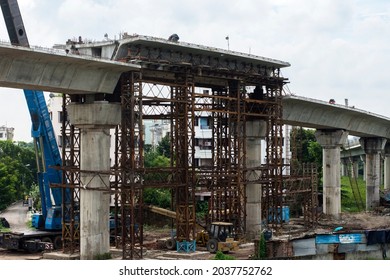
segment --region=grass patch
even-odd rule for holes
[[[0,233],[4,233],[11,232],[10,228],[7,228],[3,227],[0,223]]]
[[[26,223],[26,226],[29,228],[33,228],[32,223],[31,217]]]
[[[350,177],[345,176],[341,176],[341,202],[342,212],[357,212],[365,210],[366,184],[362,177],[356,178],[358,179],[352,178],[352,184],[357,187],[355,193],[355,197],[352,190]],[[363,209],[358,207],[359,203],[355,200],[360,198],[358,194],[359,192],[363,206]]]

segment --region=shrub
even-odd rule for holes
[[[235,260],[235,257],[228,255],[227,255],[220,251],[217,251],[216,256],[215,254],[214,260]]]

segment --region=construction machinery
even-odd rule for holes
[[[32,215],[32,226],[39,231],[28,233],[5,233],[0,236],[0,246],[10,249],[25,249],[31,251],[58,248],[62,247],[62,211],[61,207],[62,201],[62,192],[60,189],[50,188],[50,184],[59,184],[62,180],[62,175],[60,170],[52,167],[61,166],[62,162],[44,95],[42,91],[30,90],[25,89],[24,94],[31,118],[32,124],[31,133],[33,140],[36,157],[38,174],[38,183],[41,200],[42,210]],[[10,40],[12,45],[25,47],[29,47],[29,43],[26,34],[17,1],[15,0],[1,0],[0,3]]]
[[[197,233],[196,238],[196,243],[201,246],[206,246],[208,251],[211,253],[215,253],[219,251],[226,253],[230,251],[234,251],[239,249],[239,241],[234,240],[233,224],[228,222],[213,222],[210,226],[209,230],[203,230]]]
[[[212,253],[219,251],[226,253],[226,252],[238,250],[239,246],[239,242],[234,239],[233,224],[228,222],[213,222],[208,226],[203,225],[197,222],[197,224],[202,230],[196,233],[196,244],[199,246],[206,247],[209,252]],[[148,205],[144,207],[154,213],[156,213],[176,220],[176,212],[151,205]],[[173,233],[171,237],[166,240],[165,244],[166,248],[172,250],[176,248],[176,238]]]
[[[62,194],[60,189],[56,188],[50,189],[50,184],[62,183],[62,175],[60,170],[50,167],[61,166],[62,162],[54,131],[45,99],[43,91],[29,90],[24,89],[24,94],[29,111],[32,123],[31,135],[33,139],[38,172],[38,182],[42,206],[42,212],[33,215],[32,222],[34,228],[42,228],[50,230],[61,230],[61,209],[57,207],[62,204]],[[24,27],[17,0],[0,0],[0,3],[10,39],[12,45],[26,47],[30,47]]]
[[[35,251],[53,248],[58,249],[62,247],[62,223],[63,219],[62,212],[62,204],[68,202],[62,197],[70,197],[67,188],[64,193],[60,187],[53,187],[62,183],[62,172],[60,168],[62,165],[62,160],[57,143],[48,108],[42,91],[24,89],[24,94],[31,118],[32,124],[32,128],[31,133],[34,145],[38,172],[37,176],[41,201],[41,211],[32,215],[32,227],[40,231],[28,233],[5,233],[0,236],[0,246],[10,249],[26,249],[30,251]],[[17,0],[0,0],[0,3],[10,40],[12,45],[30,48]],[[108,224],[111,229],[115,227],[115,221],[111,217]],[[75,222],[78,223],[79,216],[76,215]],[[76,213],[78,210],[76,204]]]

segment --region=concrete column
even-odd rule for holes
[[[344,144],[348,136],[348,132],[341,130],[317,130],[315,134],[317,140],[323,149],[323,213],[337,217],[338,217],[341,212],[341,188],[340,165],[340,153],[342,145]]]
[[[366,156],[366,176],[367,174],[366,183],[366,210],[371,210],[379,205],[379,188],[381,179],[380,166],[381,154],[383,154],[386,142],[386,139],[382,138],[360,138],[361,145],[365,152]]]
[[[390,146],[388,142],[385,147],[384,164],[384,188],[385,190],[389,190],[390,188]]]
[[[363,163],[363,180],[365,181],[367,180],[366,165],[366,155],[361,155],[360,158]]]
[[[259,167],[261,166],[261,141],[266,135],[266,122],[257,120],[255,121],[246,121],[246,165],[248,169],[253,168],[254,170],[249,171],[247,177],[248,180],[256,180],[260,175]],[[247,199],[246,208],[246,229],[248,238],[252,239],[259,235],[261,230],[261,203],[262,191],[261,184],[255,183],[249,183],[246,187],[246,195]]]
[[[380,178],[379,185],[384,185],[384,151],[380,156]]]
[[[352,165],[352,173],[351,171],[352,178],[358,178],[359,162],[356,158],[352,158],[352,163],[351,161]]]
[[[341,159],[341,176],[348,176],[349,160],[348,158],[345,158]]]
[[[114,104],[102,101],[85,104],[70,104],[67,108],[71,123],[81,129],[81,154],[80,165],[81,173],[80,177],[82,186],[80,190],[80,259],[85,260],[91,260],[104,253],[109,253],[110,248],[109,233],[109,176],[107,173],[110,170],[110,128],[120,123],[121,116],[120,112],[120,104]],[[104,172],[107,174],[96,174],[100,171]],[[86,171],[92,171],[97,173],[88,172]]]

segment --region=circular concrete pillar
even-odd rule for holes
[[[246,121],[246,166],[249,170],[247,174],[247,181],[256,180],[260,176],[261,156],[261,139],[264,139],[266,134],[266,123],[263,121]],[[261,230],[262,217],[261,210],[261,205],[262,189],[261,184],[255,183],[248,183],[246,187],[246,199],[247,197],[246,206],[246,234],[248,239],[252,239],[258,236]]]
[[[341,185],[340,162],[341,162],[340,155],[341,147],[345,142],[349,133],[342,130],[317,130],[315,134],[317,141],[323,148],[323,213],[334,216],[336,219],[341,212]]]
[[[370,211],[379,206],[380,200],[380,194],[379,194],[381,179],[381,155],[384,154],[387,139],[382,138],[378,137],[374,137],[370,138],[360,138],[360,142],[365,152],[366,156],[366,164],[365,168],[366,174],[366,210]]]
[[[110,198],[109,191],[109,177],[108,173],[110,169],[110,129],[120,123],[121,117],[120,104],[114,104],[100,101],[88,104],[71,104],[67,106],[70,122],[81,130],[80,165],[80,179],[81,183],[80,196],[80,258],[86,260],[94,259],[98,256],[109,252],[110,248],[109,237],[109,202]]]

